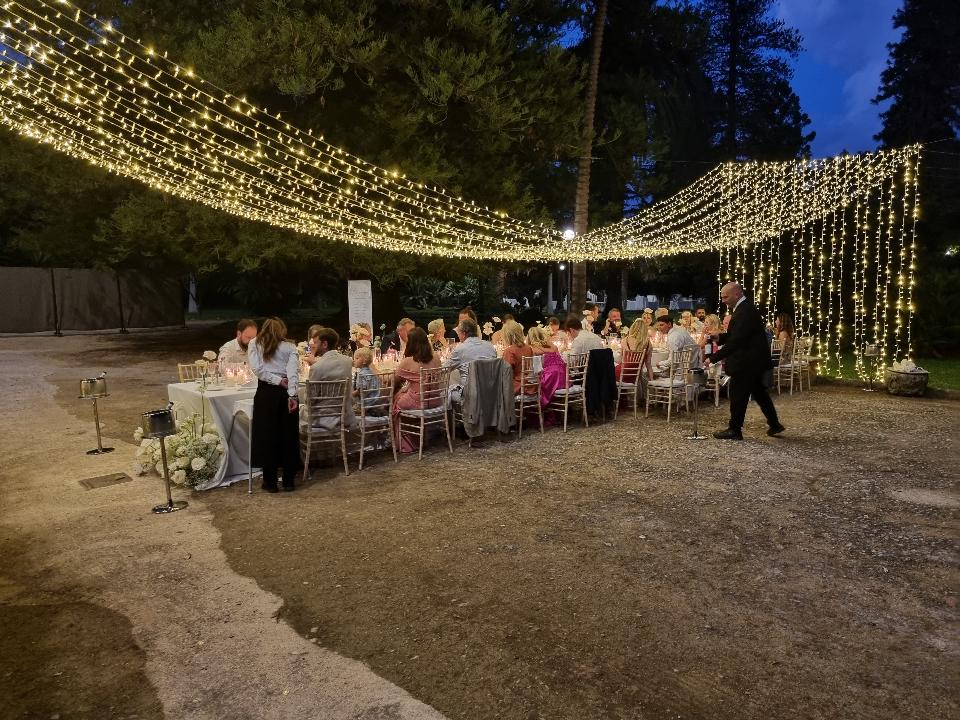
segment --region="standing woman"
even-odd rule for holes
[[[299,363],[296,349],[293,343],[285,339],[287,328],[279,317],[266,320],[255,342],[249,343],[249,365],[259,381],[254,399],[254,416],[252,426],[252,465],[263,467],[263,490],[276,494],[278,468],[283,468],[283,489],[291,492],[294,488],[294,477],[300,466],[298,412]]]

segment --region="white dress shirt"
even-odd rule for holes
[[[693,348],[694,352],[691,358],[691,367],[700,367],[702,363],[700,357],[700,350],[690,334],[685,328],[674,325],[668,334],[665,341],[672,358],[675,351],[687,348]]]
[[[459,401],[462,388],[466,387],[469,366],[473,361],[483,359],[492,359],[497,357],[496,349],[491,343],[478,338],[468,337],[463,341],[457,344],[443,364],[444,368],[456,367],[459,371],[460,377],[458,385],[459,390],[454,389],[454,401]]]
[[[222,345],[218,354],[218,361],[232,364],[249,363],[248,350],[241,347],[238,340],[235,338]]]
[[[570,351],[573,354],[580,354],[589,353],[590,350],[597,349],[602,349],[606,347],[602,339],[593,332],[585,330],[581,330],[571,344]]]
[[[261,349],[259,343],[256,339],[248,345],[248,357],[250,368],[260,382],[264,382],[273,385],[280,385],[282,378],[286,377],[288,381],[287,393],[291,397],[297,397],[299,382],[299,357],[295,346],[288,342],[282,342],[269,360],[264,360],[261,355]]]

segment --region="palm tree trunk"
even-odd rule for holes
[[[585,112],[582,132],[575,202],[574,229],[578,236],[585,234],[588,227],[588,214],[590,179],[595,111],[598,88],[599,67],[608,0],[598,0],[595,14],[592,41],[592,54],[585,103]],[[571,310],[575,313],[581,313],[586,300],[587,284],[587,270],[585,261],[573,264],[573,273],[571,297]]]

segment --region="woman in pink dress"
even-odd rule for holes
[[[416,451],[408,435],[399,433],[399,414],[401,410],[421,409],[420,398],[420,368],[440,368],[440,358],[434,355],[429,338],[423,328],[412,328],[408,333],[404,356],[396,368],[394,378],[393,426],[400,452],[407,453]],[[436,406],[436,401],[429,406]]]
[[[533,327],[528,333],[528,342],[534,354],[542,356],[542,370],[540,378],[541,403],[545,408],[558,389],[565,386],[566,376],[566,365],[562,356],[543,328]]]
[[[506,321],[502,329],[503,340],[506,345],[501,358],[510,365],[513,371],[513,383],[514,393],[520,393],[522,372],[522,358],[534,355],[531,346],[526,345],[522,326],[514,321]]]

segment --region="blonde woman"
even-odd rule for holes
[[[447,348],[448,341],[445,336],[446,332],[444,321],[441,319],[436,319],[429,322],[427,328],[427,333],[430,340],[431,346],[434,352],[440,352]]]
[[[721,320],[717,314],[711,314],[706,316],[703,326],[701,343],[700,344],[703,349],[701,356],[703,357],[705,353],[716,352],[716,339],[721,331]]]
[[[294,488],[294,477],[300,466],[298,415],[299,360],[295,344],[285,339],[288,329],[280,318],[271,318],[265,321],[254,342],[249,343],[248,353],[250,368],[259,380],[254,400],[254,418],[252,422],[252,463],[263,468],[263,490],[272,493],[277,493],[278,469],[282,467],[283,490],[291,492]]]
[[[522,358],[534,355],[534,349],[525,343],[522,325],[511,320],[504,323],[501,331],[505,348],[503,352],[502,359],[510,365],[513,370],[514,392],[519,392],[521,386],[522,370]]]
[[[695,331],[694,326],[694,319],[693,314],[689,311],[683,311],[681,314],[680,325],[685,329],[692,335]]]
[[[541,387],[541,405],[546,407],[552,399],[557,389],[563,387],[566,380],[566,365],[562,355],[558,350],[546,329],[537,326],[530,329],[527,336],[529,345],[533,353],[537,355],[542,355],[542,369],[540,377]]]
[[[648,379],[652,377],[651,363],[651,348],[649,339],[650,329],[643,318],[634,321],[627,333],[622,339],[622,350],[626,351],[643,353],[640,367],[646,369]],[[636,373],[632,371],[620,379],[624,382],[636,382]],[[619,376],[622,367],[618,366],[616,370]]]

